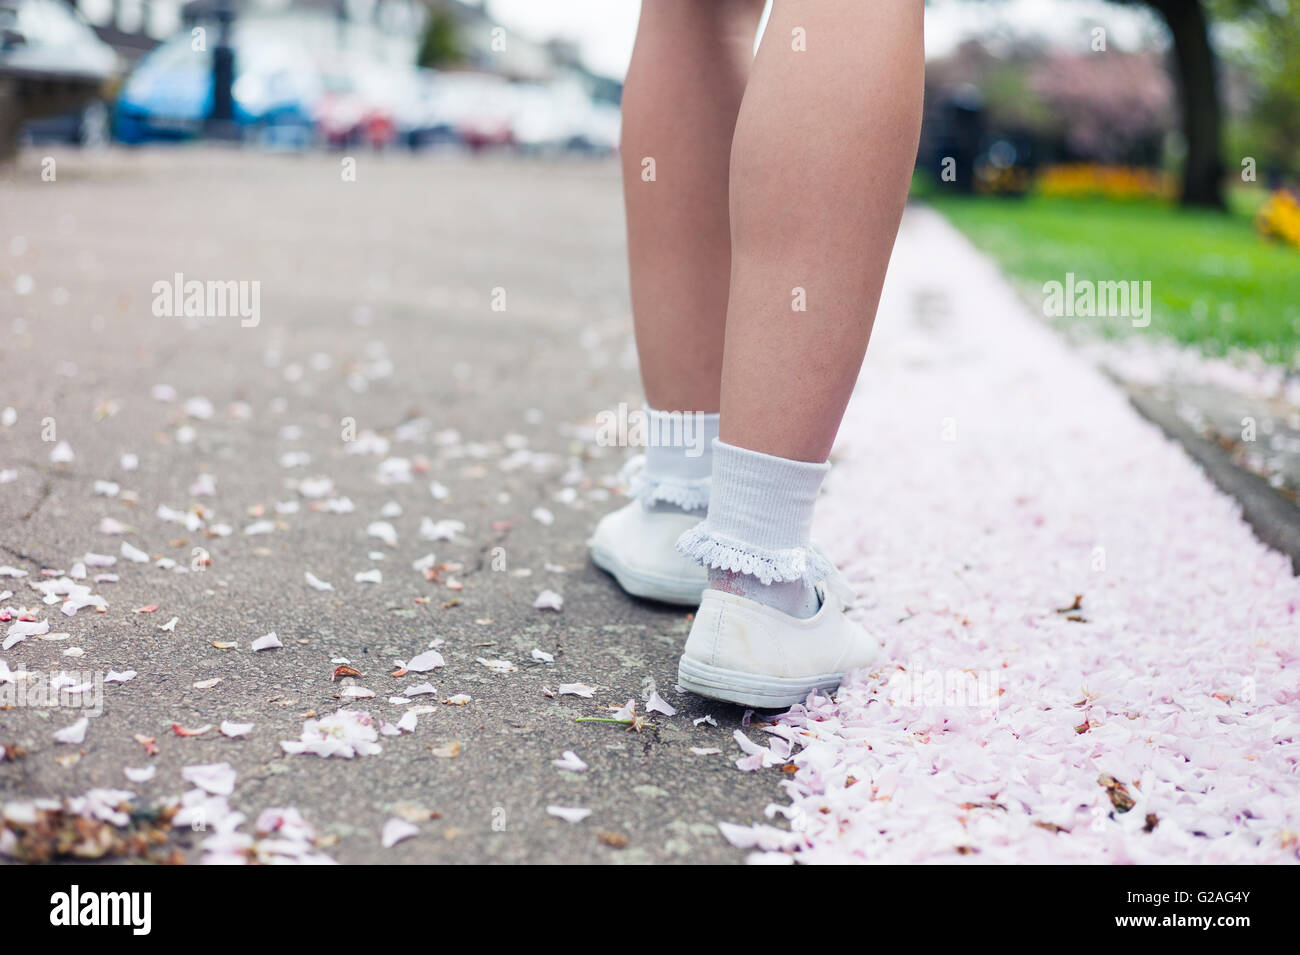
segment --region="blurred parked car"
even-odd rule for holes
[[[102,141],[107,133],[107,112],[102,97],[104,86],[117,75],[121,65],[113,49],[101,41],[77,11],[59,0],[0,0],[0,76],[15,92],[0,104],[0,136],[10,135],[22,124],[22,136],[30,140],[82,143]],[[0,143],[0,155],[6,151],[5,144]]]
[[[587,101],[580,115],[580,121],[576,132],[569,142],[570,148],[600,155],[608,155],[618,151],[621,134],[621,109],[611,103]]]
[[[513,102],[511,121],[513,141],[519,149],[529,152],[555,152],[565,149],[574,130],[574,113],[557,95],[554,87],[548,84],[530,83],[517,83],[510,88]]]
[[[412,72],[404,86],[396,110],[398,133],[404,143],[412,149],[416,150],[433,145],[441,145],[458,142],[458,136],[443,107],[442,74],[430,69],[423,69]]]
[[[605,154],[617,148],[621,119],[618,108],[609,105],[593,103],[583,88],[576,83],[559,82],[550,84],[515,83],[510,89],[513,95],[514,111],[511,118],[513,140],[520,149],[527,151],[579,151]]]
[[[398,136],[397,115],[399,105],[409,94],[410,74],[375,62],[358,59],[333,63],[325,69],[323,76],[323,93],[315,112],[318,133],[326,144],[336,147],[360,145],[382,148],[393,144]]]
[[[501,77],[489,74],[470,72],[439,73],[435,87],[438,112],[460,142],[474,150],[510,144],[513,140],[514,105],[509,83]]]
[[[264,143],[306,146],[312,139],[315,107],[321,96],[321,78],[308,53],[297,44],[278,37],[253,19],[238,22],[232,32],[235,78],[232,89],[235,120],[248,138]],[[176,35],[143,58],[127,81],[118,100],[114,131],[119,139],[128,143],[188,138],[199,133],[211,111],[213,98],[212,54],[210,49],[195,50],[189,31]],[[215,38],[215,28],[207,33]]]

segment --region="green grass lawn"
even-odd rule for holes
[[[1262,199],[1258,191],[1233,194],[1233,211],[1227,215],[1185,210],[1161,203],[1030,197],[1023,199],[942,196],[931,188],[917,191],[1005,269],[1035,303],[1044,301],[1043,283],[1053,280],[1064,283],[1067,273],[1095,282],[1133,280],[1151,282],[1151,321],[1148,328],[1133,328],[1129,321],[1115,318],[1074,318],[1061,320],[1094,326],[1099,334],[1158,334],[1201,347],[1209,354],[1222,354],[1237,347],[1253,350],[1272,362],[1300,362],[1300,250],[1265,241],[1253,231],[1250,217]]]

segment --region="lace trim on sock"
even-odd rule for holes
[[[687,480],[670,478],[657,480],[648,479],[643,472],[633,477],[630,483],[629,495],[637,498],[646,506],[659,502],[665,502],[689,511],[703,511],[708,506],[710,489],[710,478]]]
[[[708,568],[743,573],[756,578],[764,585],[801,580],[814,588],[820,587],[834,594],[848,607],[856,600],[856,592],[817,544],[787,549],[774,549],[755,548],[714,533],[709,529],[707,521],[703,521],[681,535],[676,546],[680,553]]]
[[[707,521],[703,521],[681,535],[677,543],[677,550],[683,555],[708,568],[742,573],[755,577],[764,585],[806,579],[809,569],[809,549],[802,547],[783,549],[756,548],[716,534],[710,529]]]
[[[705,510],[709,501],[711,478],[685,479],[668,477],[660,478],[649,478],[645,471],[645,455],[639,455],[628,461],[620,471],[620,480],[628,485],[628,496],[638,499],[647,507],[658,502],[668,503],[688,511]]]

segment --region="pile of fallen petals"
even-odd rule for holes
[[[1286,558],[1256,541],[1238,510],[1179,449],[1134,413],[1121,393],[1033,319],[1000,279],[935,218],[921,215],[908,223],[947,264],[942,274],[896,268],[859,389],[850,406],[815,532],[864,598],[856,616],[881,636],[885,648],[876,666],[856,674],[832,697],[817,696],[764,726],[770,746],[747,744],[742,769],[784,764],[787,805],[768,807],[772,824],[722,826],[724,835],[758,862],[1201,863],[1295,863],[1300,849],[1300,585]]]

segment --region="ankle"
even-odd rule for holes
[[[708,503],[711,483],[713,441],[718,431],[719,415],[715,413],[661,411],[647,407],[643,409],[646,445],[642,470],[633,478],[631,492],[649,513],[681,513],[703,518]]]
[[[814,616],[820,608],[821,602],[815,588],[802,579],[765,584],[754,576],[731,570],[710,568],[708,588],[752,600],[794,617],[804,619]]]

